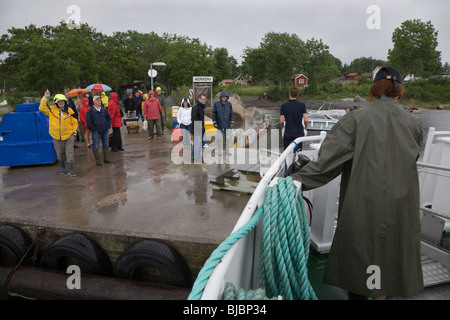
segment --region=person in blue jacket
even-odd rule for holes
[[[217,137],[219,145],[219,155],[221,155],[222,148],[223,146],[226,150],[229,146],[230,136],[230,131],[227,129],[233,128],[234,122],[232,104],[228,101],[230,96],[224,91],[222,91],[219,96],[219,100],[214,104],[212,113],[213,121],[213,125],[217,130]],[[225,140],[222,138],[225,134]],[[222,142],[225,141],[225,144]]]
[[[103,164],[100,158],[99,147],[101,139],[103,151],[103,163],[111,163],[108,159],[109,137],[109,130],[111,126],[111,118],[107,109],[102,106],[101,96],[95,96],[93,99],[94,106],[88,110],[86,114],[86,122],[87,126],[92,133],[93,146],[93,150],[96,161],[97,166],[102,166]]]

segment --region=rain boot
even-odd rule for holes
[[[66,173],[66,169],[65,162],[63,161],[60,162],[61,168],[60,174],[62,175],[65,175]]]
[[[97,166],[102,166],[103,164],[100,158],[100,156],[99,149],[98,149],[94,151],[93,151],[96,161]]]
[[[106,163],[110,163],[112,162],[108,160],[108,153],[109,149],[108,151],[109,148],[103,148],[103,154],[104,158],[103,162]]]
[[[68,163],[69,170],[68,175],[72,177],[76,177],[77,175],[73,170],[73,163]]]

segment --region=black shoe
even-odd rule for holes
[[[112,152],[118,152],[120,150],[116,149],[111,149]]]

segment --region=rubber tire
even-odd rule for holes
[[[136,271],[139,266],[151,266],[156,268],[164,274],[167,280],[168,285],[189,288],[191,285],[191,278],[190,269],[184,258],[173,248],[163,243],[151,240],[144,240],[134,244],[123,253],[120,256],[117,260],[114,267],[114,276],[138,280],[136,276]]]
[[[30,246],[32,242],[31,238],[22,230],[18,228],[7,225],[2,225],[0,228],[0,246],[5,248],[15,256],[17,260],[16,264],[20,261]],[[29,265],[31,261],[33,250],[30,250],[26,257],[21,264],[25,265]],[[2,262],[0,259],[0,263]]]
[[[108,256],[101,246],[94,241],[81,234],[71,234],[64,236],[54,242],[45,249],[41,257],[40,266],[44,268],[63,271],[65,272],[68,266],[63,264],[62,259],[66,257],[73,257],[83,261],[87,265],[89,269],[86,273],[103,276],[109,276],[112,272],[112,265]]]

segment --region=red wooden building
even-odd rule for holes
[[[296,87],[301,87],[299,88],[307,87],[308,85],[308,79],[305,75],[301,74],[295,74],[291,79],[291,83],[294,83]]]
[[[360,75],[358,74],[360,73],[351,73],[347,75],[347,79],[345,80],[350,81],[358,81]]]

